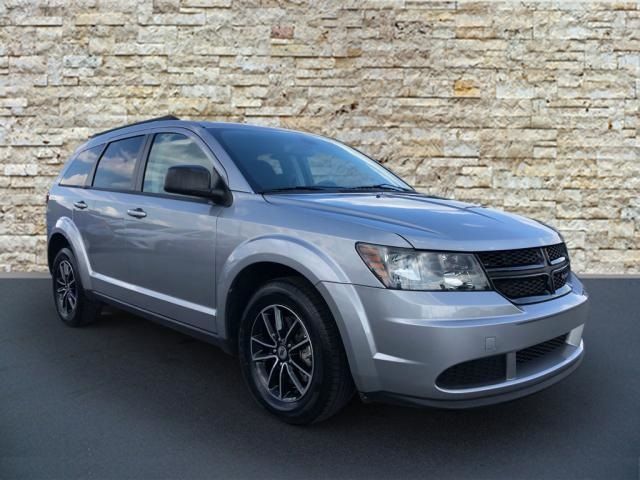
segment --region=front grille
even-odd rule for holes
[[[550,290],[548,284],[548,275],[539,275],[533,277],[511,278],[502,279],[498,280],[494,280],[494,285],[498,291],[499,291],[509,298],[521,298],[526,297],[546,295],[550,294]]]
[[[553,273],[553,282],[555,290],[562,288],[566,283],[568,279],[570,270],[568,266]]]
[[[543,296],[551,297],[566,285],[570,272],[569,259],[565,243],[545,247],[483,252],[477,254],[478,258],[486,270],[489,278],[496,290],[516,303],[526,303],[530,297],[537,297],[528,301],[540,301]]]
[[[558,349],[564,345],[567,337],[567,333],[552,339],[516,352],[516,362],[518,366],[528,362],[542,357]]]
[[[479,256],[481,261],[486,268],[516,267],[520,266],[537,265],[543,263],[541,252],[539,248],[533,248],[529,249],[522,249],[501,251],[487,252],[480,253]]]
[[[554,245],[545,248],[550,261],[553,262],[558,259],[563,257],[567,259],[567,252],[565,244],[563,243]]]
[[[464,362],[449,368],[440,374],[436,382],[439,387],[450,389],[471,388],[489,385],[505,381],[506,377],[506,355],[496,355],[494,356]]]

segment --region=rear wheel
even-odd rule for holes
[[[258,402],[281,419],[289,423],[298,424],[312,423],[329,417],[342,408],[353,395],[354,389],[344,350],[335,321],[317,292],[301,279],[291,277],[273,281],[260,288],[251,299],[243,315],[239,338],[239,345],[243,374],[251,392]]]
[[[79,276],[75,257],[69,248],[62,248],[55,257],[52,270],[52,281],[54,301],[58,315],[63,322],[69,326],[74,327],[82,326],[94,322],[98,315],[100,310],[100,304],[88,298],[84,290]]]

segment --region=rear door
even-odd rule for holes
[[[89,196],[86,189],[90,186],[94,169],[98,159],[104,149],[105,145],[101,144],[81,151],[70,161],[68,167],[63,171],[59,182],[59,186],[64,188],[64,195],[56,195],[56,202],[49,203],[49,208],[56,208],[56,213],[52,212],[51,219],[56,219],[60,217],[65,216],[72,218],[76,225],[83,231],[82,225],[85,225],[88,206],[88,200]]]
[[[94,289],[104,294],[126,302],[130,297],[131,270],[125,257],[127,246],[125,218],[127,207],[134,197],[133,190],[135,183],[137,162],[145,144],[146,136],[138,135],[114,140],[108,144],[97,163],[90,188],[83,189],[81,193],[82,197],[75,205],[74,220],[82,235],[92,271]]]
[[[215,331],[215,277],[216,221],[223,208],[206,199],[167,193],[164,189],[164,180],[169,167],[179,165],[201,165],[211,171],[215,168],[223,175],[218,163],[204,143],[195,135],[184,129],[155,131],[144,156],[146,160],[140,170],[137,187],[139,193],[133,198],[128,198],[126,224],[128,243],[127,260],[136,289],[136,306],[192,326],[209,331]]]

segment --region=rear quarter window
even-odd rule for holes
[[[103,148],[103,144],[80,152],[71,162],[69,166],[65,171],[59,183],[60,185],[65,186],[83,187],[87,184],[87,180]]]

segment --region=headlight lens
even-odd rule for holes
[[[446,252],[416,251],[417,250],[358,243],[356,247],[358,252],[365,263],[382,283],[388,288],[405,290],[458,291],[468,291],[489,290],[490,286],[485,274],[476,258],[473,254]]]

